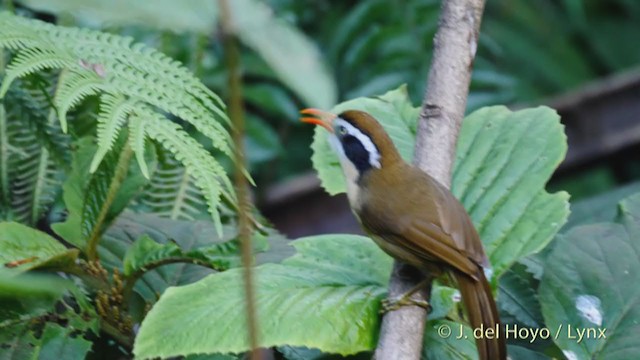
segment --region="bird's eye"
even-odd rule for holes
[[[341,135],[345,135],[347,134],[347,130],[346,127],[342,126],[339,126],[338,131],[339,134]]]

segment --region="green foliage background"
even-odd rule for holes
[[[236,230],[235,198],[227,173],[236,167],[229,158],[232,148],[223,101],[227,89],[222,47],[215,35],[217,9],[212,1],[160,2],[147,6],[124,1],[22,0],[13,10],[24,17],[0,14],[0,66],[2,102],[0,106],[0,341],[0,358],[17,359],[55,354],[61,358],[186,356],[194,358],[234,359],[247,349]],[[609,337],[577,343],[566,334],[555,339],[509,341],[509,354],[517,359],[562,358],[627,358],[640,351],[632,334],[638,333],[638,302],[640,211],[637,186],[575,204],[567,226],[568,193],[547,193],[546,183],[566,152],[566,140],[557,115],[546,107],[513,112],[498,105],[470,113],[461,132],[452,189],[470,212],[494,264],[492,281],[504,323],[535,328],[606,327]],[[234,32],[242,43],[244,99],[249,114],[246,139],[250,171],[260,186],[310,168],[310,157],[328,193],[340,193],[343,187],[336,161],[318,132],[310,150],[311,128],[297,124],[297,110],[302,107],[347,107],[368,110],[381,120],[408,161],[412,153],[418,109],[411,105],[421,98],[440,4],[433,0],[334,2],[233,0]],[[364,237],[334,234],[289,241],[265,225],[254,234],[259,314],[263,343],[287,359],[367,358],[377,339],[379,301],[384,297],[391,259]],[[598,76],[629,68],[640,61],[640,53],[618,38],[639,33],[640,6],[628,1],[498,1],[488,2],[469,99],[469,110],[498,103],[530,102],[574,88]],[[437,284],[432,297],[434,309],[425,334],[425,358],[476,358],[474,342],[440,338],[437,327],[464,325],[454,289]],[[60,24],[89,26],[105,32],[58,27],[25,18],[46,15],[33,10],[50,12]]]
[[[501,275],[517,261],[544,248],[563,225],[569,213],[567,193],[547,194],[543,185],[566,153],[566,141],[557,114],[547,107],[513,112],[503,107],[490,107],[474,112],[464,120],[458,144],[458,154],[454,175],[454,190],[472,216],[493,266],[492,282],[497,283]],[[326,352],[347,355],[374,349],[377,335],[379,301],[384,297],[392,260],[367,239],[345,235],[333,235],[300,239],[293,242],[298,254],[278,264],[257,267],[257,309],[264,327],[261,339],[263,347],[290,345],[317,348]],[[134,349],[136,355],[143,358],[166,357],[195,353],[223,353],[244,351],[249,347],[244,337],[244,310],[235,306],[243,298],[239,270],[209,276],[199,283],[167,291],[142,324]],[[345,108],[365,110],[379,119],[405,156],[410,158],[419,111],[411,105],[406,89],[402,87],[377,98],[358,98],[339,105],[332,111],[337,112]],[[336,156],[328,147],[325,131],[317,131],[314,143],[314,163],[324,186],[330,193],[344,191],[344,181]],[[436,286],[431,321],[456,318],[456,305],[452,298],[453,289]],[[432,356],[439,359],[459,357],[460,353],[449,351],[447,340],[434,334],[439,323],[432,323],[428,328],[426,347]],[[225,309],[217,318],[211,312],[213,302]],[[221,286],[222,282],[236,284],[237,290]],[[195,322],[194,326],[187,329],[180,325]],[[521,309],[515,308],[514,315],[519,315]],[[188,299],[202,299],[198,303]]]
[[[252,175],[258,184],[258,197],[272,183],[311,169],[308,137],[312,130],[297,122],[297,108],[311,107],[329,108],[336,103],[362,96],[380,94],[406,83],[413,103],[421,102],[429,66],[440,0],[297,1],[293,0],[264,0],[273,11],[268,10],[257,0],[232,1],[239,20],[239,37],[246,47],[242,53],[244,94],[248,113],[247,147]],[[539,0],[495,0],[487,2],[474,69],[468,104],[469,111],[488,105],[533,103],[577,88],[599,77],[629,69],[640,63],[640,52],[628,45],[640,30],[640,3],[626,0]],[[217,12],[215,4],[207,0],[192,0],[181,2],[162,1],[153,6],[132,5],[126,0],[112,0],[107,7],[102,1],[56,0],[24,0],[26,6],[60,15],[66,21],[134,36],[138,40],[156,47],[185,64],[210,88],[223,95],[227,92],[222,47],[208,40],[215,31]],[[605,179],[597,183],[602,191],[615,184]],[[586,176],[573,184],[561,184],[575,188],[591,178]],[[587,189],[581,195],[595,194]]]

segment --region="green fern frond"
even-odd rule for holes
[[[9,106],[7,107],[5,132],[6,138],[2,140],[8,144],[7,161],[0,164],[2,173],[7,175],[9,191],[8,196],[11,208],[5,212],[5,216],[21,223],[32,225],[38,221],[54,202],[60,190],[63,169],[59,162],[50,153],[48,147],[44,144],[53,142],[50,136],[55,130],[47,128],[48,114],[43,110],[44,106],[37,97],[30,95],[31,90],[21,85],[18,91],[12,90],[7,98]],[[43,126],[42,130],[37,128]]]
[[[214,116],[199,103],[191,101],[186,93],[173,83],[163,83],[161,78],[133,72],[129,69],[121,66],[117,66],[118,77],[109,80],[110,85],[119,92],[131,98],[157,107],[188,121],[195,126],[197,130],[212,140],[212,144],[227,155],[231,155],[230,145],[232,141],[230,135],[219,122],[208,121]]]
[[[65,116],[67,111],[85,97],[101,90],[114,95],[125,95],[135,100],[150,104],[161,110],[177,116],[194,125],[198,130],[211,139],[213,146],[230,156],[231,139],[224,127],[218,122],[210,120],[215,119],[230,123],[223,110],[224,106],[218,96],[206,87],[183,66],[160,53],[141,44],[132,45],[132,39],[85,29],[59,27],[38,21],[25,19],[4,12],[0,17],[0,28],[8,30],[0,35],[0,45],[18,52],[18,56],[11,66],[16,75],[32,73],[40,68],[55,68],[68,70],[84,81],[85,89],[72,92],[59,94],[57,103],[62,126],[66,131]],[[40,65],[41,59],[51,60]],[[88,77],[92,73],[97,76]],[[27,53],[21,56],[22,51]],[[9,84],[2,85],[8,88]]]
[[[95,172],[105,155],[113,146],[117,138],[119,131],[124,124],[128,115],[136,107],[136,102],[129,99],[121,95],[115,96],[108,94],[104,94],[101,98],[100,112],[98,118],[98,125],[97,134],[98,140],[98,147],[90,166],[90,172]],[[148,179],[148,171],[146,168],[146,162],[144,160],[140,163],[142,171]],[[141,150],[143,157],[144,151],[143,146]],[[145,169],[142,168],[143,164]]]
[[[61,74],[54,102],[58,112],[58,116],[62,130],[66,133],[68,126],[67,115],[70,109],[79,104],[85,98],[98,93],[103,90],[104,86],[100,78],[95,73],[68,71]]]
[[[159,162],[150,183],[145,189],[139,200],[139,207],[150,213],[176,220],[195,220],[207,215],[207,203],[201,191],[195,184],[193,179],[190,174],[183,165],[168,154],[161,154],[165,156],[159,156]]]
[[[12,107],[18,111],[13,117],[15,121],[24,121],[23,126],[30,126],[33,130],[36,137],[47,150],[52,158],[56,160],[59,164],[69,164],[70,160],[70,156],[68,152],[71,142],[71,137],[63,133],[58,122],[56,120],[56,114],[55,110],[52,106],[52,94],[56,87],[57,82],[57,77],[52,74],[47,74],[44,76],[37,76],[33,77],[27,81],[18,80],[16,84],[7,96],[7,101],[12,104]]]
[[[35,224],[54,201],[61,187],[61,173],[59,168],[56,163],[52,160],[46,148],[42,147],[36,142],[29,151],[37,153],[26,158],[17,157],[15,162],[12,161],[10,166],[17,170],[16,177],[13,179],[11,192],[12,198],[12,211],[14,216],[14,220],[26,224]]]
[[[235,193],[224,169],[195,139],[191,137],[178,125],[169,121],[159,114],[149,111],[133,115],[137,121],[144,122],[145,133],[174,155],[175,159],[182,163],[193,178],[195,184],[202,192],[215,225],[218,232],[222,233],[222,225],[217,205],[221,196],[231,200],[235,200]]]
[[[61,54],[50,50],[30,49],[21,50],[6,68],[5,76],[0,90],[0,98],[5,96],[11,84],[17,79],[47,69],[54,69],[63,68],[73,58],[66,54]]]
[[[170,151],[184,167],[195,185],[202,193],[210,213],[218,229],[222,229],[218,206],[222,197],[232,202],[235,195],[226,172],[215,158],[180,126],[170,121],[170,115],[180,118],[211,140],[212,146],[231,158],[233,141],[226,127],[230,123],[221,100],[182,65],[153,49],[141,44],[134,44],[131,38],[83,29],[62,27],[5,13],[0,13],[0,46],[13,51],[14,57],[7,69],[7,75],[0,89],[0,96],[4,94],[14,80],[44,69],[56,69],[61,73],[53,100],[62,132],[67,132],[67,113],[89,96],[99,95],[101,99],[97,136],[98,148],[91,165],[91,170],[96,170],[113,147],[124,126],[130,130],[129,144],[135,155],[142,173],[148,177],[149,173],[144,160],[144,147],[147,139],[151,139]]]
[[[130,119],[129,129],[130,133],[130,145],[133,150],[136,157],[137,162],[142,173],[145,178],[150,179],[150,176],[147,164],[145,158],[145,139],[146,135],[144,129],[144,122],[137,117],[134,117]]]

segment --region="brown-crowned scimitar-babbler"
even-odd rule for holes
[[[495,302],[483,269],[489,266],[482,244],[469,216],[461,204],[450,191],[426,173],[404,161],[388,135],[378,121],[366,112],[352,110],[336,115],[314,109],[306,109],[301,112],[304,116],[301,121],[322,126],[329,131],[329,140],[334,151],[338,154],[347,184],[347,193],[352,210],[363,228],[385,252],[398,260],[436,274],[448,272],[456,279],[472,328],[495,328],[500,322]],[[506,346],[503,338],[476,338],[480,360],[497,360],[506,359]],[[387,308],[394,308],[411,302],[409,292],[399,299],[385,303]]]

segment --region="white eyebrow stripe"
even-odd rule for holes
[[[369,154],[369,164],[379,169],[382,167],[380,161],[381,157],[379,152],[377,148],[369,136],[366,135],[358,129],[346,121],[338,117],[335,121],[337,125],[343,126],[347,129],[347,133],[357,138]]]

